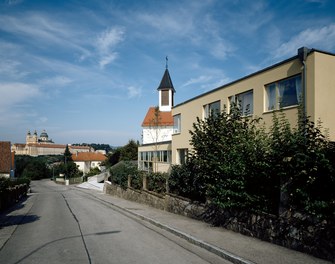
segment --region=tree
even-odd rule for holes
[[[139,143],[131,139],[132,140],[129,140],[128,144],[127,144],[120,149],[120,160],[126,161],[130,161],[137,160],[138,158],[138,147]]]
[[[334,150],[331,145],[321,131],[321,123],[315,124],[309,120],[303,112],[301,105],[298,114],[298,126],[292,129],[289,125],[284,114],[280,113],[279,117],[274,113],[272,129],[270,135],[270,147],[268,152],[270,161],[272,165],[269,173],[273,179],[280,179],[282,192],[285,199],[282,200],[284,209],[292,209],[306,212],[321,217],[335,217],[335,197],[334,190],[335,186],[334,163],[331,163],[331,158],[334,154]]]
[[[69,149],[68,145],[66,145],[66,148],[64,154],[64,158],[65,162],[69,162],[68,161],[70,162],[74,160],[72,160],[72,155]]]
[[[250,118],[242,117],[238,107],[233,106],[229,114],[225,109],[222,113],[212,114],[204,120],[198,118],[196,123],[193,124],[193,131],[190,131],[191,135],[190,142],[194,150],[190,153],[189,162],[193,168],[194,183],[200,187],[201,195],[205,195],[210,200],[213,205],[226,209],[250,209],[252,204],[254,210],[260,209],[263,210],[267,209],[269,199],[266,195],[266,184],[270,182],[265,172],[266,162],[266,148],[265,133],[263,129],[258,129],[260,120]]]
[[[113,153],[109,154],[108,155],[108,166],[112,166],[116,164],[120,161],[121,153],[121,148],[118,148],[114,150]]]
[[[63,156],[64,159],[62,164],[61,164],[56,168],[56,172],[60,173],[64,173],[66,178],[71,178],[76,177],[81,175],[81,173],[78,168],[78,166],[74,163],[72,159],[72,155],[69,149],[68,145],[67,145],[65,150]]]

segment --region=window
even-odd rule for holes
[[[254,114],[253,113],[253,90],[251,90],[246,92],[229,97],[229,99],[230,107],[235,104],[238,108],[239,109],[242,116],[246,116]]]
[[[161,93],[161,105],[164,106],[170,105],[169,104],[169,90],[162,90]]]
[[[172,118],[174,118],[174,125],[173,132],[174,134],[182,132],[181,131],[181,115],[179,114],[177,115],[176,115]]]
[[[179,164],[185,164],[185,163],[187,159],[188,153],[188,149],[178,149],[177,152],[178,152]]]
[[[299,75],[291,78],[276,82],[270,84],[265,87],[266,93],[266,111],[276,110],[281,108],[298,105],[300,101],[301,97],[301,75]]]
[[[204,106],[204,118],[208,118],[212,113],[215,117],[216,116],[220,113],[221,110],[220,105],[220,101],[216,101],[216,102],[211,103]]]
[[[156,151],[158,152],[153,151],[149,151],[141,152],[140,156],[140,160],[143,161],[153,162],[155,161],[159,162],[170,163],[171,161],[171,151],[165,150],[161,151]]]

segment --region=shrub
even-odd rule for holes
[[[165,193],[166,191],[166,182],[168,175],[167,173],[156,172],[152,172],[148,174],[148,190],[159,193]]]
[[[111,182],[112,182],[119,185],[123,188],[127,188],[128,182],[128,175],[136,175],[138,170],[137,169],[137,164],[134,163],[129,161],[121,161],[115,165],[110,168],[110,178]]]
[[[205,183],[202,182],[193,165],[190,159],[185,164],[179,165],[172,165],[171,172],[168,179],[169,187],[169,192],[180,196],[188,198],[195,201],[204,202],[206,201],[206,188]]]
[[[259,128],[259,119],[243,118],[238,108],[232,107],[230,113],[224,111],[215,115],[213,114],[205,120],[197,119],[197,122],[193,124],[193,131],[191,131],[191,143],[193,150],[189,158],[190,163],[192,167],[193,176],[202,196],[204,195],[214,204],[220,208],[229,209],[237,208],[242,209],[268,210],[268,204],[269,198],[265,193],[266,185],[269,181],[267,174],[263,172],[267,166],[265,153],[267,145],[265,140],[266,136],[263,128]]]

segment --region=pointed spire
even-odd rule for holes
[[[174,93],[175,91],[174,87],[172,83],[172,82],[168,69],[166,69],[163,76],[159,86],[157,89],[157,90],[166,89],[172,89]]]

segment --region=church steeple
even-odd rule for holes
[[[165,111],[171,111],[172,108],[174,104],[174,96],[175,90],[168,70],[167,57],[166,58],[166,68],[160,84],[157,89],[159,92],[159,110],[164,112]]]

